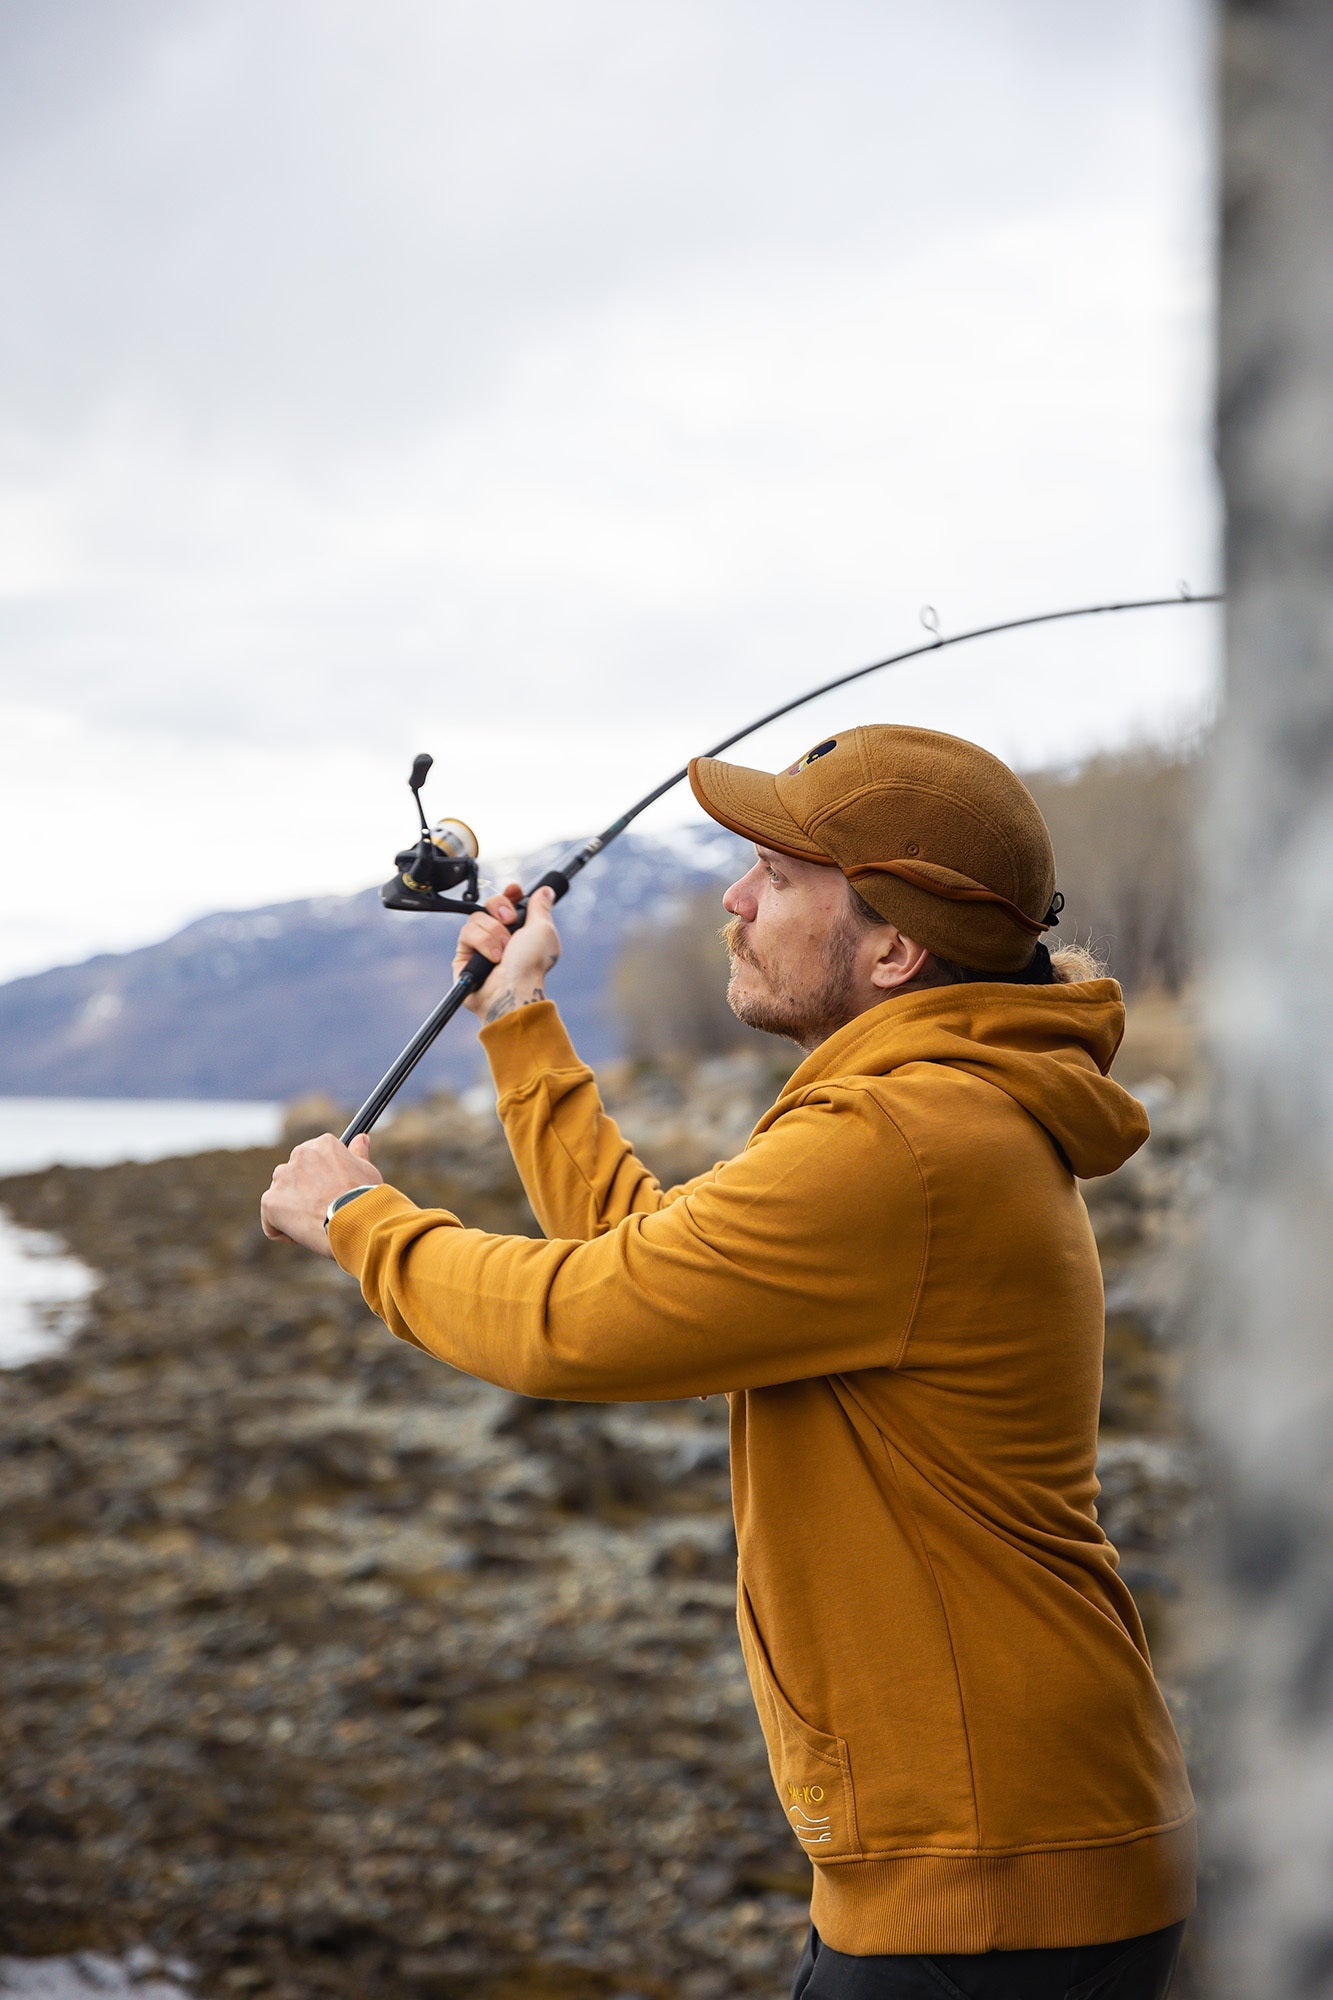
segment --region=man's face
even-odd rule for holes
[[[722,902],[731,919],[721,934],[733,959],[726,1000],[737,1017],[750,1026],[791,1039],[809,1050],[883,994],[861,992],[872,933],[858,922],[851,909],[846,880],[836,867],[801,861],[757,845],[755,864],[726,891]]]

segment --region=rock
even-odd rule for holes
[[[785,1991],[806,1928],[809,1872],[775,1800],[736,1642],[725,1402],[611,1406],[540,1403],[475,1383],[389,1337],[338,1270],[263,1239],[256,1207],[277,1155],[257,1152],[18,1177],[1,1190],[18,1222],[58,1232],[104,1279],[69,1353],[7,1374],[0,1409],[0,1953],[124,1965],[136,1948],[188,1960],[199,1993],[277,2000],[516,2000],[520,1994],[720,2000]],[[1195,1504],[1197,1477],[1177,1413],[1179,1254],[1199,1142],[1186,1134],[1090,1194],[1110,1300],[1101,1508],[1150,1617],[1157,1660],[1173,1670],[1166,1607],[1181,1594],[1177,1524]],[[536,1230],[489,1107],[442,1100],[401,1117],[377,1142],[376,1162],[417,1197],[485,1228]],[[777,1083],[748,1053],[662,1079],[626,1073],[614,1094],[625,1128],[674,1178],[699,1171],[741,1144]]]
[[[263,1240],[254,1218],[275,1154],[254,1153],[24,1177],[3,1190],[15,1216],[57,1230],[106,1280],[69,1354],[7,1375],[0,1411],[0,1733],[6,1774],[0,1826],[0,1950],[25,1959],[89,1951],[121,1965],[126,1951],[156,1944],[189,1960],[200,1992],[311,2000],[471,1994],[772,1993],[787,1983],[806,1919],[801,1892],[752,1885],[801,1868],[777,1808],[738,1656],[722,1403],[614,1408],[531,1405],[451,1372],[390,1338],[338,1272]],[[475,1193],[447,1170],[466,1136],[447,1121],[383,1139],[376,1155],[412,1190],[496,1228],[534,1228],[510,1163],[485,1136],[466,1165]],[[749,1885],[695,1890],[722,1837]],[[759,1898],[764,1923],[735,1929],[729,1912]],[[701,1552],[660,1563],[664,1539]]]

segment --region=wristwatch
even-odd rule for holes
[[[334,1215],[343,1207],[378,1184],[365,1184],[345,1191],[333,1199],[328,1205],[324,1220],[324,1228],[326,1232]]]

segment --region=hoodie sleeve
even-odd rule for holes
[[[393,1187],[378,1186],[334,1215],[329,1234],[334,1256],[360,1282],[366,1301],[394,1333],[464,1371],[520,1393],[551,1398],[604,1401],[684,1398],[897,1364],[911,1322],[928,1247],[925,1197],[915,1158],[896,1126],[858,1090],[835,1091],[784,1113],[738,1157],[667,1206],[632,1212],[591,1240],[538,1242],[468,1230],[448,1212],[419,1209]]]
[[[718,1169],[665,1193],[603,1108],[593,1073],[578,1057],[553,1003],[543,1000],[518,1009],[483,1029],[480,1037],[496,1085],[498,1110],[514,1160],[532,1209],[546,1236],[584,1240],[606,1233],[631,1214],[648,1214],[712,1178]]]

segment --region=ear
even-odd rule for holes
[[[927,962],[929,954],[926,948],[902,934],[894,925],[885,925],[876,936],[876,951],[869,975],[872,986],[886,993],[895,990],[916,978]]]

